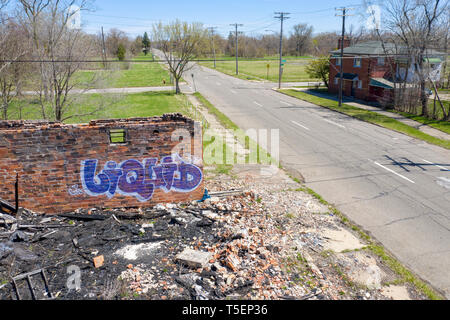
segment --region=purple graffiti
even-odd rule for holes
[[[113,197],[117,194],[136,197],[139,201],[144,202],[149,201],[153,196],[155,190],[162,189],[167,193],[173,191],[186,193],[195,190],[201,183],[203,179],[203,175],[201,169],[194,165],[185,162],[177,155],[165,157],[158,163],[158,159],[150,158],[141,162],[133,159],[127,160],[119,164],[113,161],[108,161],[97,175],[98,160],[94,159],[81,161],[81,179],[84,192],[91,196],[98,196],[105,195],[109,198]]]

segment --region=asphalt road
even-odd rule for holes
[[[194,74],[195,88],[242,129],[280,129],[280,158],[282,165],[292,173],[300,172],[308,186],[321,195],[379,241],[405,265],[450,299],[450,151],[368,123],[284,95],[271,90],[274,85],[251,82],[234,78],[206,68],[196,66],[184,77],[194,89],[190,74]]]

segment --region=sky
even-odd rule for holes
[[[203,0],[172,0],[166,1],[132,0],[95,0],[93,12],[82,12],[81,19],[83,28],[86,32],[93,33],[100,32],[102,25],[106,31],[112,28],[116,28],[126,32],[130,36],[142,35],[146,31],[151,32],[152,23],[159,22],[170,22],[177,19],[189,22],[201,22],[207,27],[217,27],[216,31],[225,37],[234,29],[230,24],[237,23],[245,25],[238,29],[248,35],[268,34],[280,31],[280,21],[274,18],[276,12],[290,12],[289,19],[285,21],[285,34],[289,33],[293,25],[300,23],[306,23],[313,26],[315,33],[330,31],[340,31],[342,27],[342,17],[336,16],[335,7],[352,7],[356,9],[350,12],[355,16],[347,17],[347,29],[352,25],[357,29],[366,22],[361,15],[365,10],[362,4],[362,0],[234,0],[223,1]]]

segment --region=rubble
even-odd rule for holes
[[[198,269],[198,268],[202,268],[206,266],[209,262],[212,255],[208,252],[204,252],[193,250],[192,250],[188,248],[182,252],[178,254],[175,258],[175,260],[190,267]]]
[[[0,299],[18,299],[11,277],[45,268],[49,290],[56,299],[122,299],[182,300],[246,299],[300,300],[313,299],[389,299],[393,294],[383,286],[396,280],[395,275],[368,251],[364,249],[364,244],[318,201],[309,194],[297,190],[299,186],[280,174],[271,181],[260,181],[248,171],[244,174],[237,172],[234,179],[224,175],[217,179],[207,180],[206,185],[213,198],[200,202],[158,205],[153,208],[84,209],[68,214],[44,217],[20,208],[17,216],[0,225]],[[352,238],[351,247],[333,248],[328,246],[333,237],[335,241]],[[80,287],[69,285],[76,275],[70,270],[80,270]],[[407,285],[408,297],[416,299],[424,297]],[[20,292],[26,291],[26,282],[16,283]],[[344,238],[336,237],[331,231],[347,232]]]

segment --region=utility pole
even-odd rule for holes
[[[242,27],[243,25],[244,24],[239,24],[235,23],[230,25],[235,27],[235,37],[236,37],[235,41],[236,51],[236,75],[240,74],[239,73],[238,64],[238,27]]]
[[[281,23],[280,40],[280,45],[279,52],[280,56],[279,71],[279,89],[281,89],[281,84],[283,68],[282,54],[283,44],[283,21],[290,18],[286,16],[290,14],[291,13],[283,12],[275,12],[276,15],[279,15],[274,18],[279,19],[280,19]]]
[[[107,65],[106,67],[106,50],[105,43],[104,30],[102,25],[101,29],[102,35],[102,56],[104,68],[106,69]]]
[[[343,20],[342,25],[341,49],[340,60],[340,74],[339,95],[339,107],[343,106],[342,105],[343,97],[343,68],[344,58],[343,60],[344,54],[344,50],[345,30],[345,20],[346,16],[352,16],[347,14],[347,11],[354,10],[354,8],[350,8],[343,7],[339,8],[336,8],[336,11],[342,11],[342,14],[336,14],[336,16],[342,16]]]
[[[216,68],[216,55],[215,51],[214,36],[214,32],[216,28],[217,30],[217,27],[209,27],[208,29],[210,30],[211,40],[213,52],[214,60],[214,68]]]

